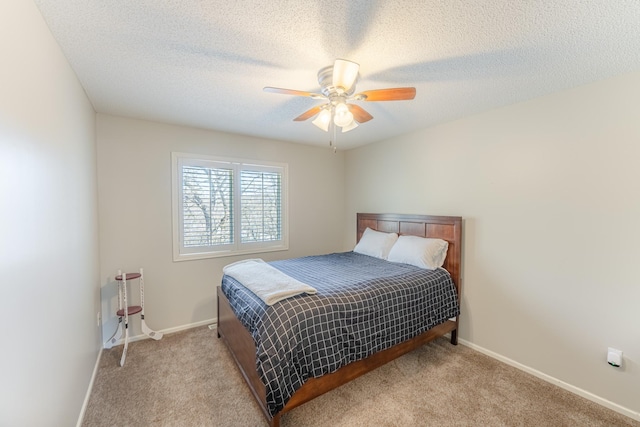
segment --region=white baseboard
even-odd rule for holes
[[[98,354],[97,358],[86,394],[81,409],[78,419],[76,427],[81,427],[88,404],[94,383],[98,370],[102,354],[102,347]]]
[[[558,386],[568,391],[585,398],[593,402],[613,410],[634,420],[640,421],[640,413],[634,411],[603,398],[587,391],[567,383],[556,378],[539,371],[496,353],[465,340],[459,338],[459,343],[464,345],[516,368],[533,375],[543,380]]]
[[[206,325],[213,324],[217,325],[217,318],[215,318],[206,320],[192,323],[162,330],[156,331],[164,334],[168,334],[185,330],[197,327]],[[133,336],[129,337],[129,343],[138,341],[150,338],[147,335],[143,334]],[[120,338],[113,346],[124,345],[124,338]],[[105,348],[105,343],[103,343],[103,348]]]

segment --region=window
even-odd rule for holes
[[[288,249],[286,211],[287,165],[235,159],[228,159],[181,153],[172,153],[174,261]]]

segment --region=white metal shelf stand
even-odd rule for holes
[[[124,347],[120,362],[120,366],[124,366],[128,347],[129,331],[129,315],[141,313],[141,329],[144,334],[155,340],[159,340],[163,337],[163,333],[154,331],[147,326],[144,313],[144,279],[143,270],[141,267],[138,273],[122,273],[120,269],[115,279],[118,283],[118,309],[116,313],[118,317],[118,326],[112,337],[105,343],[105,348],[110,349],[119,341],[124,333]],[[140,300],[140,306],[128,306],[127,301],[127,280],[134,280],[139,278]]]

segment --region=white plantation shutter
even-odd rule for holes
[[[225,169],[189,166],[184,166],[182,170],[183,214],[183,245],[187,247],[208,246],[233,243],[233,213],[232,206],[233,184],[233,169]]]
[[[241,243],[277,241],[281,239],[281,174],[277,172],[272,172],[248,170],[242,170],[240,174],[241,196]]]
[[[174,261],[277,250],[288,249],[286,214],[286,164],[258,164],[253,161],[230,160],[189,154],[172,153],[174,204],[173,208],[174,234]]]

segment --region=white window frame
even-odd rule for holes
[[[172,168],[172,214],[173,236],[173,261],[182,261],[267,252],[288,250],[288,164],[235,158],[225,158],[191,153],[171,152]],[[215,167],[232,169],[234,186],[232,201],[234,208],[233,223],[234,236],[232,244],[223,245],[192,247],[184,247],[182,192],[182,169],[183,165],[190,166]],[[274,242],[241,243],[240,235],[241,229],[240,194],[240,170],[263,171],[271,171],[278,169],[282,173],[281,190],[281,240]]]

